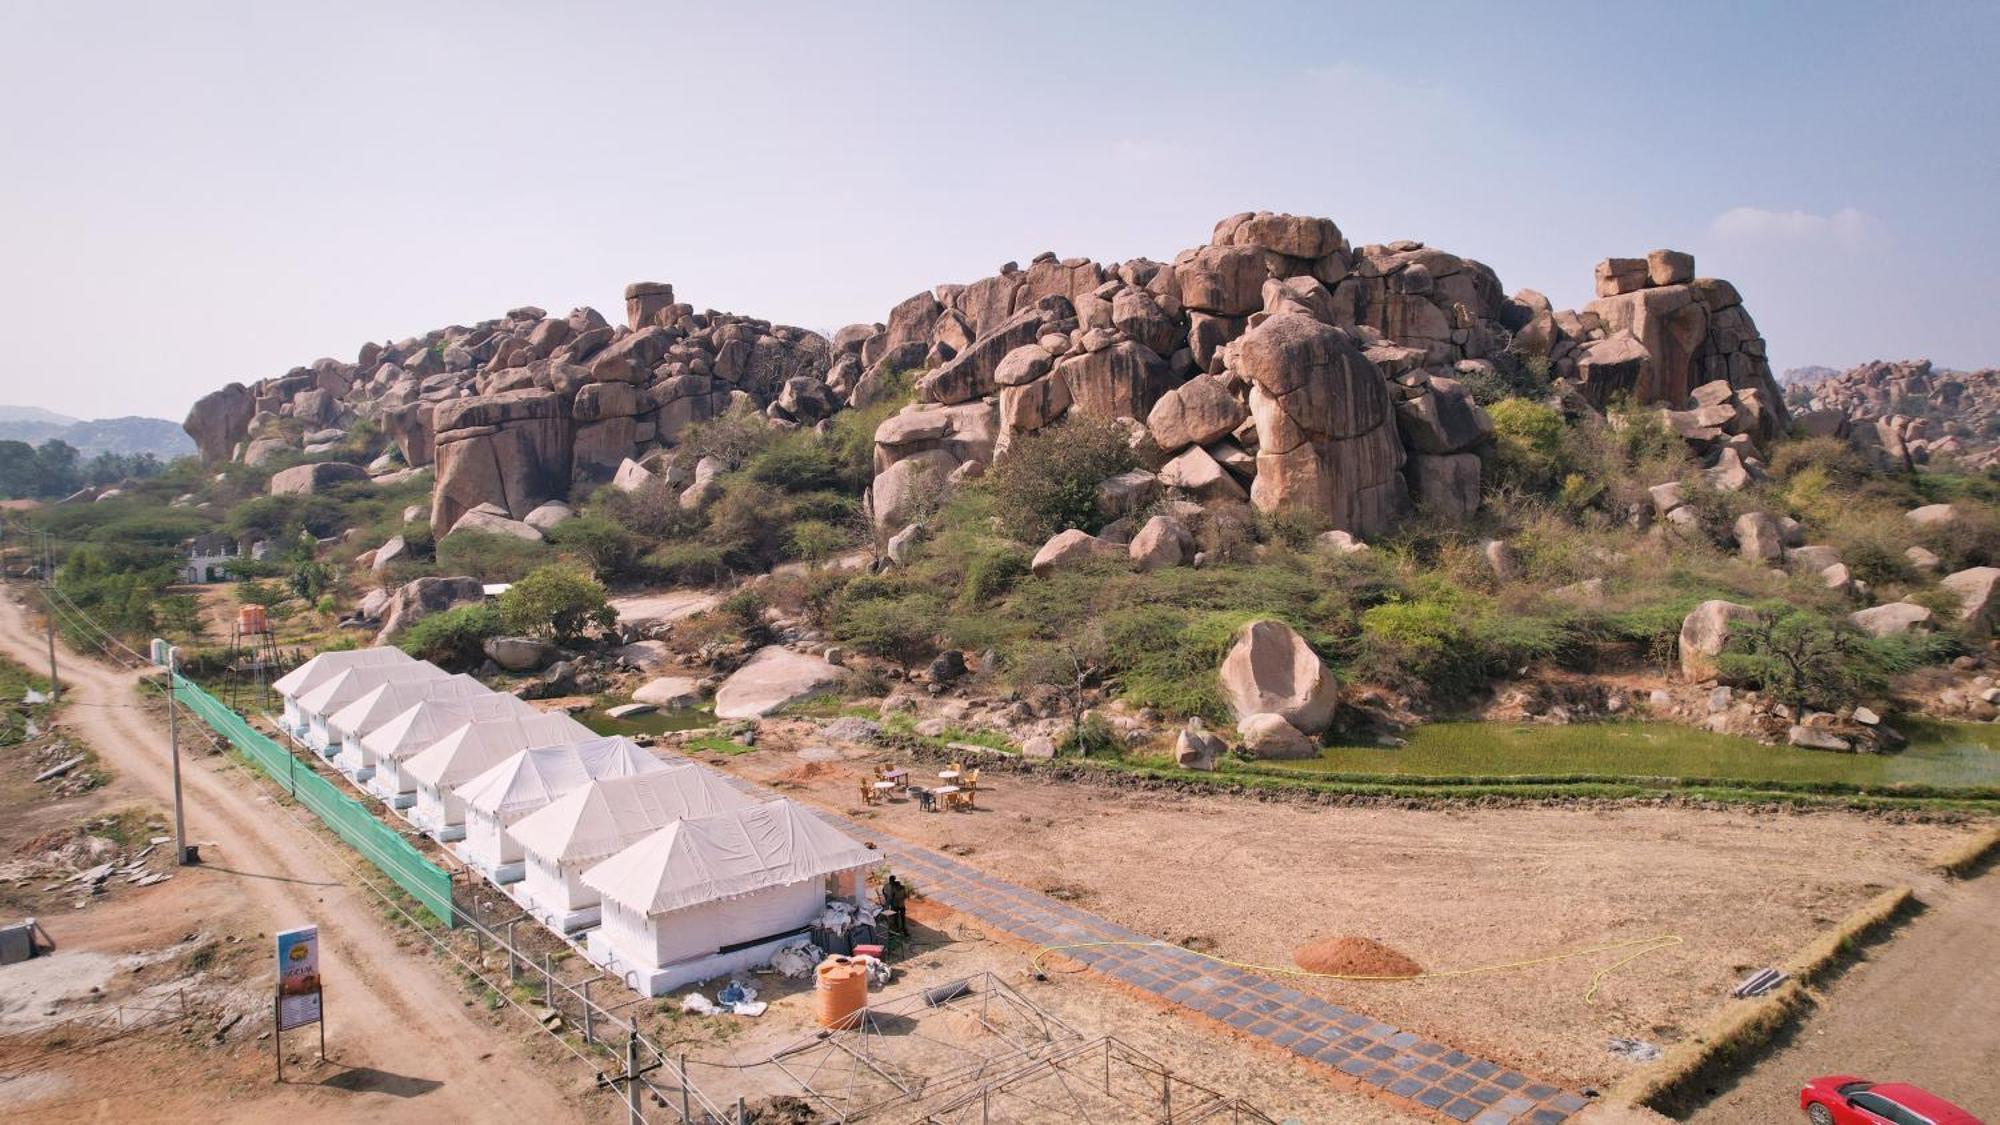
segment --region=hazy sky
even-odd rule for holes
[[[557,313],[588,303],[618,319],[626,281],[670,280],[683,300],[819,328],[881,318],[900,297],[1051,249],[1065,256],[1170,258],[1230,212],[1263,208],[1332,216],[1355,243],[1413,237],[1490,263],[1509,290],[1533,286],[1564,306],[1587,301],[1594,261],[1666,245],[1694,251],[1702,273],[1738,282],[1781,367],[1922,355],[1952,366],[2000,365],[1994,311],[2000,284],[2000,79],[1986,54],[2000,38],[2000,4],[1610,4],[854,4],[176,3],[0,0],[0,299],[16,324],[0,354],[0,400],[89,416],[143,413],[179,418],[198,394],[357,347],[534,303]]]

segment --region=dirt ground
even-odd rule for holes
[[[525,1028],[497,1026],[426,960],[404,950],[367,890],[342,883],[344,873],[310,832],[259,792],[222,756],[191,755],[184,766],[190,835],[208,862],[165,882],[123,894],[123,903],[44,918],[60,949],[36,973],[78,971],[37,994],[58,1019],[101,1001],[92,992],[110,959],[175,947],[191,932],[234,937],[247,952],[241,975],[260,993],[271,933],[309,920],[320,925],[325,945],[329,1051],[337,1065],[313,1065],[309,1041],[296,1032],[287,1037],[288,1051],[302,1056],[283,1087],[270,1083],[270,1043],[245,1034],[210,1048],[155,1035],[77,1053],[0,1085],[0,1115],[10,1120],[93,1121],[144,1116],[152,1120],[467,1120],[519,1115],[546,1122],[583,1121],[583,1072],[546,1066]],[[113,779],[98,795],[107,804],[167,808],[172,786],[159,708],[138,706],[134,676],[63,652],[64,721],[97,751]],[[43,641],[10,594],[0,597],[0,650],[32,666],[45,660]]]
[[[1414,983],[1303,981],[1338,1003],[1572,1088],[1605,1087],[1637,1065],[1608,1052],[1609,1039],[1623,1035],[1666,1046],[1700,1024],[1741,976],[1783,958],[1885,886],[1905,882],[1934,890],[1923,861],[1968,830],[1839,813],[1785,814],[1672,807],[1328,808],[1213,795],[1117,790],[1002,774],[984,778],[978,812],[924,815],[913,801],[855,810],[856,778],[879,754],[848,747],[846,763],[788,788],[794,795],[955,855],[1003,877],[1076,903],[1141,932],[1257,966],[1289,966],[1293,949],[1312,939],[1350,935],[1379,940],[1433,972],[1506,965],[1617,942],[1670,937],[1674,942],[1620,966],[1625,950]],[[813,734],[808,727],[767,724],[757,752],[709,760],[744,776],[769,781],[799,765],[792,748]]]
[[[1695,1122],[1722,1125],[1768,1121],[1794,1110],[1799,1089],[1811,1077],[1847,1072],[1879,1081],[1912,1082],[1990,1119],[2000,1106],[2000,1032],[1992,1016],[2000,1010],[2000,874],[1989,869],[1982,877],[1926,895],[1927,910],[1907,923],[1891,942],[1875,946],[1837,978],[1814,990],[1816,1005],[1755,1067],[1692,1117]]]

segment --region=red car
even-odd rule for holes
[[[1873,1083],[1847,1074],[1812,1079],[1801,1089],[1800,1104],[1812,1125],[1983,1125],[1978,1117],[1916,1086],[1896,1083]]]

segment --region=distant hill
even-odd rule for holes
[[[1815,365],[1786,369],[1779,377],[1780,384],[1786,386],[1798,385],[1802,386],[1814,384],[1839,375],[1841,371],[1828,367]]]
[[[0,440],[18,440],[34,445],[57,438],[77,448],[85,458],[104,452],[128,455],[150,452],[165,461],[196,452],[194,444],[179,424],[162,419],[133,416],[83,421],[33,407],[0,406]]]

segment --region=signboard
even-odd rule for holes
[[[280,932],[276,936],[278,978],[277,1029],[281,1031],[320,1021],[322,1017],[322,998],[319,968],[319,944],[316,926],[307,926]]]

